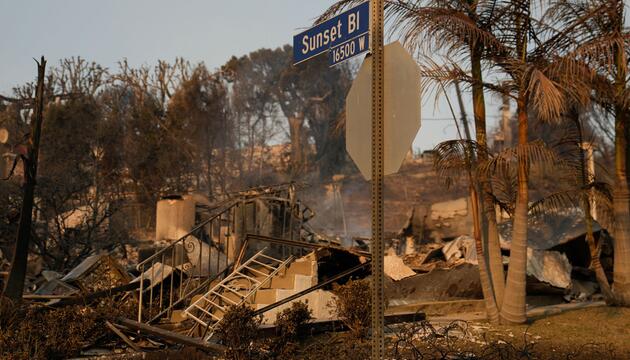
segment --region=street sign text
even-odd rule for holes
[[[362,35],[342,44],[330,49],[330,66],[336,65],[342,62],[369,50],[369,32]]]
[[[331,57],[331,65],[332,65],[368,50],[367,41],[367,34],[369,31],[369,2],[364,3],[293,37],[294,64],[302,62],[333,48],[337,48],[340,60],[333,62],[334,58]],[[350,45],[342,51],[341,47],[354,42],[354,51],[351,56],[345,52],[350,50]],[[365,45],[360,53],[358,42],[361,38]],[[340,59],[343,51],[343,59]]]

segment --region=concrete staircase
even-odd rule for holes
[[[183,311],[174,311],[171,322],[180,322],[187,318],[194,318],[194,313],[188,311],[196,304],[212,314],[207,316],[216,319],[222,318],[224,314],[224,309],[231,305],[244,303],[257,310],[281,300],[316,285],[318,281],[316,256],[312,253],[303,257],[290,262],[269,279],[270,269],[250,262],[249,267],[253,270],[250,274],[260,272],[259,276],[254,276],[253,279],[260,283],[250,296],[245,297],[241,294],[224,289],[214,302],[222,306],[210,306],[205,297],[209,294],[193,296],[188,309]],[[278,313],[287,308],[295,301],[306,302],[312,312],[313,319],[333,319],[329,303],[334,299],[331,291],[317,290],[289,303],[282,305],[263,314],[263,324],[273,324]],[[249,280],[242,278],[230,282],[232,288],[240,288],[245,289],[253,285]],[[216,289],[220,281],[215,281],[209,288]],[[197,309],[198,314],[201,309]],[[204,320],[203,325],[207,325]]]
[[[197,324],[202,326],[203,336],[207,339],[211,338],[215,329],[222,321],[228,309],[232,306],[251,303],[258,290],[272,283],[277,274],[285,270],[287,265],[293,261],[295,257],[291,256],[284,259],[278,259],[265,253],[268,249],[264,248],[239,266],[230,274],[214,285],[205,293],[193,299],[191,303],[184,311],[185,316],[194,320]]]
[[[317,261],[312,253],[290,263],[287,268],[280,272],[272,278],[271,282],[259,289],[253,297],[251,305],[254,309],[259,309],[284,299],[317,284],[318,279],[317,272]],[[333,316],[327,304],[332,301],[333,297],[332,293],[322,290],[317,290],[289,303],[280,306],[263,314],[263,323],[272,324],[275,322],[277,314],[286,308],[290,308],[292,303],[296,301],[306,302],[309,307],[312,311],[312,316],[317,319],[331,319]]]

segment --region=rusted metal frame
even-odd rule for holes
[[[370,265],[370,261],[355,266],[347,270],[340,273],[325,281],[299,292],[284,299],[255,311],[254,316],[262,314],[275,308],[322,288],[336,281]]]
[[[286,221],[287,223],[286,214],[286,203],[284,207],[283,208],[282,204],[278,204],[277,207],[279,211],[282,211],[282,215],[281,219],[282,223],[282,232],[281,236],[282,238],[286,238]],[[283,259],[285,256],[286,258],[286,250],[287,250],[286,246],[282,246],[281,249]],[[291,231],[290,226],[289,224],[289,232]]]
[[[211,273],[210,270],[212,266],[212,265],[210,261],[212,258],[212,250],[213,246],[208,246],[208,265],[207,272],[208,270],[208,275],[209,277]],[[210,232],[209,230],[210,236],[210,241],[214,241],[212,239],[213,234],[212,233],[213,227],[211,222],[210,227]],[[202,267],[202,263],[200,260],[199,265],[199,269],[203,268]],[[217,269],[217,274],[219,273],[219,269]]]
[[[228,214],[227,224],[226,243],[224,251],[226,258],[226,263],[229,262],[230,254],[230,245],[231,241],[233,238],[233,229],[234,231],[233,223],[235,218],[235,214],[236,210],[239,207],[234,207]]]
[[[178,298],[180,299],[182,298],[182,294],[184,290],[184,261],[186,249],[185,246],[182,246],[182,250],[180,252],[180,259],[179,263],[181,267],[179,274],[180,279],[178,289]],[[190,281],[188,277],[187,276],[187,281]]]
[[[283,239],[272,237],[254,234],[246,234],[246,239],[254,240],[285,245],[296,247],[308,248],[315,249],[336,249],[338,250],[352,253],[358,256],[363,256],[369,258],[372,256],[369,252],[354,250],[349,250],[340,246],[334,245],[330,245],[311,243],[292,240]]]
[[[223,214],[217,219],[218,227],[218,232],[217,230],[218,236],[218,242],[216,252],[217,250],[216,260],[217,262],[216,267],[218,273],[220,266],[220,252],[222,240],[222,225],[223,221],[222,220],[225,213],[221,213]],[[209,253],[209,257],[208,261],[210,264],[210,259],[211,261],[210,250]]]
[[[237,268],[240,266],[244,256],[245,256],[245,252],[249,242],[249,236],[246,236],[240,249],[239,254],[235,262],[234,268],[236,269]]]
[[[169,304],[167,308],[167,316],[171,317],[171,310],[173,306],[173,288],[175,280],[175,275],[171,274],[170,288],[169,291]],[[175,251],[176,247],[171,247],[171,267],[174,271],[175,267],[175,255],[176,257]],[[180,285],[181,287],[181,282]]]
[[[309,243],[292,240],[277,238],[268,236],[253,234],[250,233],[246,235],[246,239],[261,241],[275,244],[291,246],[298,247],[304,247],[313,249],[317,249],[325,247],[330,247],[325,245]]]
[[[372,270],[372,286],[371,290],[372,304],[371,328],[372,332],[371,339],[371,360],[379,360],[384,358],[384,274],[384,243],[383,239],[384,219],[384,207],[383,203],[384,187],[384,80],[384,0],[371,0],[371,35],[372,74],[371,93],[372,99],[371,110],[372,116],[371,123],[371,167],[372,231],[371,248],[373,265]]]
[[[203,247],[203,243],[200,236],[197,237],[196,236],[192,243],[198,245],[199,251],[198,260],[196,265],[196,269],[195,268],[192,272],[194,277],[194,270],[198,270],[197,271],[197,278],[201,278],[202,263]],[[210,223],[210,242],[213,242],[212,237],[212,233],[214,220]],[[211,246],[209,246],[209,252],[212,251],[210,250]],[[210,259],[208,259],[208,262],[210,262]]]
[[[150,283],[149,306],[149,316],[152,316],[153,310],[153,290],[155,286],[153,284],[155,280],[154,275],[155,266],[155,262],[154,261],[151,267],[151,272],[150,279],[151,285]]]
[[[165,259],[164,254],[162,254],[161,261],[162,270],[161,272],[160,291],[160,295],[159,308],[162,309],[163,305],[164,282],[165,265],[166,266],[164,259]],[[171,269],[171,275],[174,270],[175,269]],[[172,276],[171,278],[171,283],[172,281]]]
[[[145,273],[144,266],[139,270],[141,271],[140,280],[140,285],[138,309],[138,322],[142,322],[143,301],[144,283],[144,271]]]

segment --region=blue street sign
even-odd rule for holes
[[[339,48],[354,39],[361,38],[369,32],[369,24],[370,20],[369,11],[369,2],[365,2],[341,14],[318,25],[299,34],[294,36],[293,40],[294,64],[302,62],[331,49],[339,46]],[[355,56],[359,54],[357,44],[355,44],[355,53],[351,56]],[[349,59],[349,56],[344,56],[343,60]],[[331,62],[332,65],[341,61]],[[367,51],[368,46],[366,46],[364,51]]]
[[[332,66],[336,65],[353,57],[363,53],[369,50],[369,31],[360,36],[352,39],[346,42],[334,47],[330,49],[330,65]]]

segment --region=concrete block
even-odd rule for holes
[[[317,263],[315,261],[305,260],[299,260],[289,264],[287,271],[286,272],[289,276],[290,274],[297,275],[306,275],[310,276],[315,275],[317,271],[316,268]]]
[[[331,292],[323,290],[317,290],[300,298],[278,307],[263,314],[263,324],[273,324],[276,320],[277,314],[291,307],[293,302],[299,301],[301,302],[305,302],[311,310],[313,318],[318,319],[333,319],[334,315],[332,311],[332,307],[328,305],[332,303],[334,296]],[[268,304],[256,304],[256,310],[264,307]],[[286,293],[280,296],[290,296]]]
[[[257,304],[271,304],[276,302],[276,295],[277,289],[259,289],[254,296],[254,303]]]
[[[294,278],[294,284],[292,289],[296,292],[302,291],[307,289],[317,284],[317,280],[315,277],[311,276],[299,275],[295,275]]]

